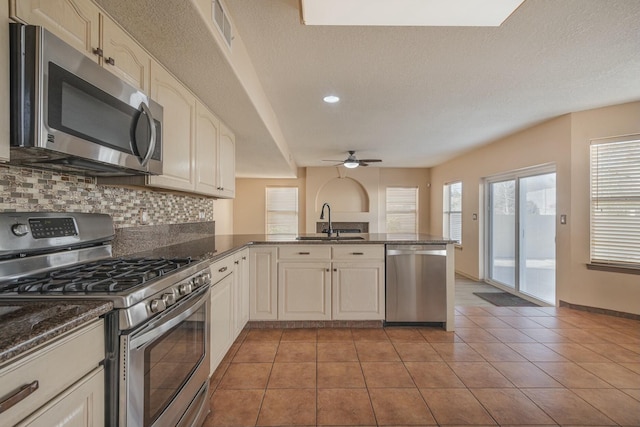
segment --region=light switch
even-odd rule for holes
[[[472,216],[472,220],[474,220],[474,221],[478,219],[478,215],[475,213],[473,213]]]
[[[565,214],[561,214],[560,217],[560,224],[565,225],[567,224],[567,215]]]

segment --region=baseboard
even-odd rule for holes
[[[602,314],[635,320],[640,320],[640,315],[636,314],[623,312],[607,309],[580,305],[571,303],[561,300],[559,300],[559,307],[565,307],[577,310],[589,312],[593,313]]]
[[[455,271],[455,274],[477,282],[481,282],[481,279],[460,271]]]
[[[251,329],[276,329],[280,328],[284,329],[305,328],[383,328],[383,320],[355,321],[342,321],[334,320],[332,321],[249,321],[246,328]]]

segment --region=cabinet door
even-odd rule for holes
[[[334,320],[373,320],[384,319],[385,311],[384,262],[333,262],[333,291],[332,312]]]
[[[235,138],[232,132],[225,126],[221,123],[218,153],[218,176],[219,196],[225,198],[235,198]]]
[[[249,320],[249,268],[248,249],[245,249],[238,253],[234,262],[235,292],[234,296],[235,300],[235,307],[236,311],[235,316],[235,337],[238,336]]]
[[[168,189],[187,191],[194,191],[194,155],[193,151],[195,118],[195,98],[183,85],[156,62],[151,63],[151,97],[163,107],[163,127],[162,136],[163,174],[158,176],[150,176],[147,181],[150,185]]]
[[[197,101],[196,106],[195,163],[195,172],[196,174],[195,187],[196,192],[203,193],[209,195],[218,195],[217,173],[218,155],[217,151],[220,122],[203,104]]]
[[[278,269],[278,320],[331,320],[331,264],[327,262],[302,263],[298,262],[280,262]]]
[[[277,320],[278,316],[277,307],[277,253],[278,249],[275,247],[258,247],[249,248],[250,274],[250,320]]]
[[[48,427],[52,426],[63,427],[99,427],[104,426],[105,416],[104,404],[105,400],[104,371],[102,367],[95,370],[20,423],[16,426],[23,427]]]
[[[11,17],[28,24],[42,26],[76,49],[98,62],[99,57],[92,51],[99,47],[99,9],[89,0],[11,0]]]
[[[228,275],[215,284],[211,290],[211,309],[210,346],[211,350],[210,363],[210,375],[212,375],[222,360],[233,342],[232,331],[233,303],[232,295],[234,278],[233,273]]]
[[[103,15],[102,22],[102,29],[103,67],[127,82],[144,93],[149,95],[150,83],[150,56],[125,32],[116,24],[107,17]]]

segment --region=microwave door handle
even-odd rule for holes
[[[155,149],[156,143],[156,129],[153,117],[150,110],[145,102],[141,102],[140,107],[142,111],[147,118],[151,132],[149,144],[147,152],[141,162],[141,166],[146,166],[152,155]]]

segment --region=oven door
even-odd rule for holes
[[[209,290],[201,287],[188,298],[181,301],[145,325],[130,333],[121,335],[120,342],[121,347],[119,416],[121,426],[171,426],[182,425],[181,418],[201,420],[208,412],[207,390],[209,369]]]

